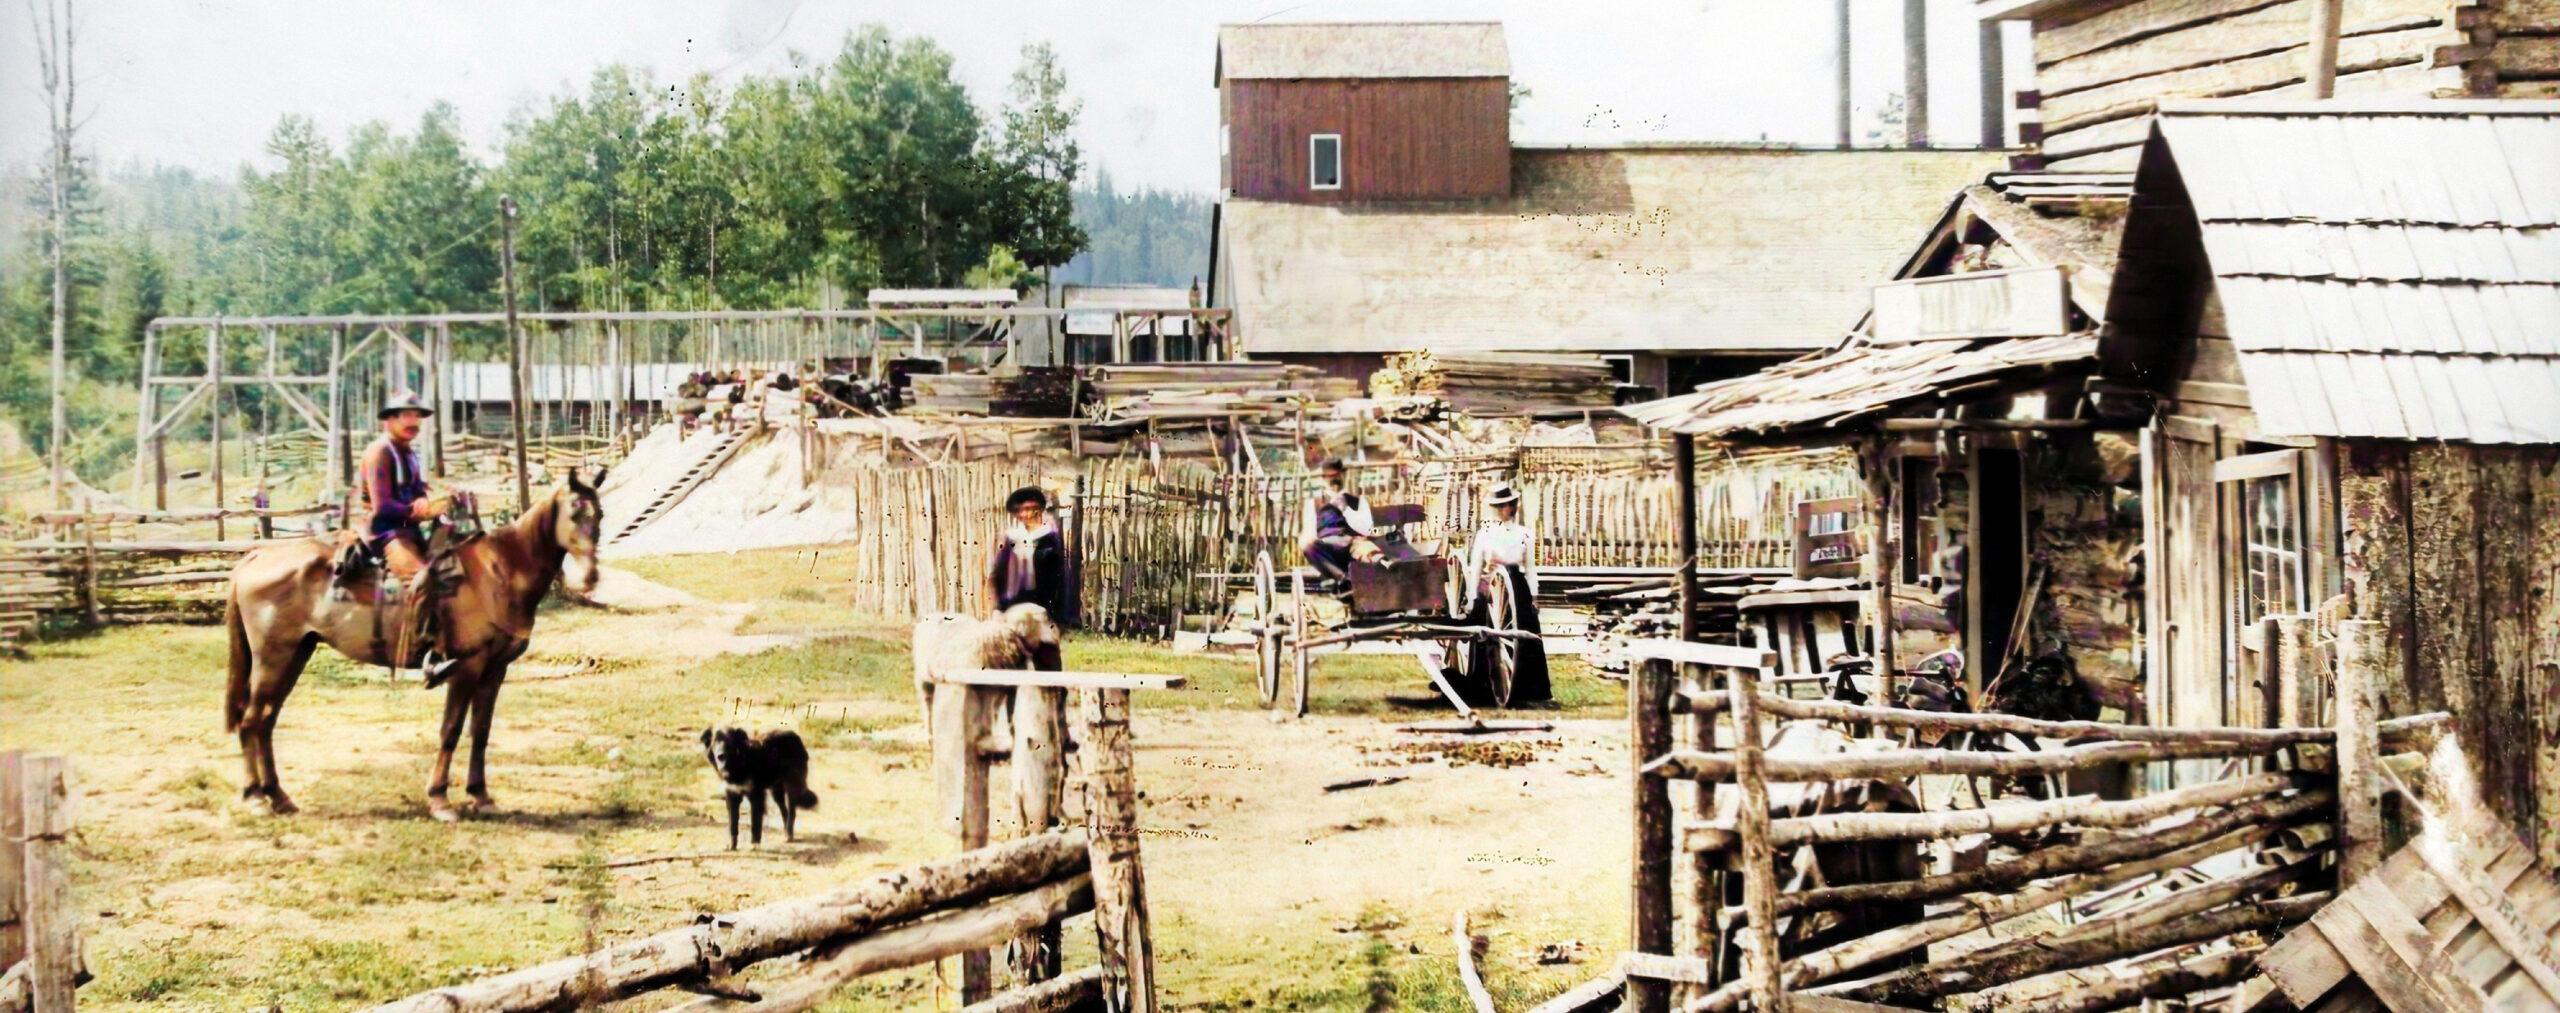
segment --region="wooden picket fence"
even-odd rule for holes
[[[847,563],[857,611],[898,619],[936,610],[983,611],[985,566],[1004,523],[1003,497],[1014,488],[1044,483],[1070,541],[1078,591],[1075,618],[1086,628],[1117,634],[1163,636],[1185,616],[1220,609],[1226,588],[1219,575],[1247,573],[1264,551],[1281,567],[1296,567],[1303,506],[1321,482],[1313,472],[1240,473],[1210,458],[1158,459],[1135,453],[1069,463],[1027,454],[923,464],[861,464],[851,478],[857,527]],[[1510,481],[1522,492],[1526,519],[1538,529],[1540,565],[1552,567],[1670,567],[1675,562],[1676,492],[1665,458],[1613,448],[1602,453],[1500,456],[1477,460],[1403,461],[1353,465],[1353,485],[1376,503],[1422,503],[1434,528],[1411,536],[1460,550],[1485,515],[1482,497],[1494,481]],[[1800,500],[1856,495],[1863,489],[1850,457],[1815,450],[1709,461],[1700,473],[1701,565],[1711,569],[1784,568],[1790,564],[1793,506]]]

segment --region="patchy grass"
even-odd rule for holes
[[[338,1011],[521,966],[720,912],[821,890],[949,853],[935,813],[902,627],[850,616],[837,585],[808,580],[820,553],[785,551],[624,563],[710,600],[752,604],[751,622],[812,631],[804,641],[751,654],[677,661],[651,652],[655,615],[547,608],[536,642],[568,633],[614,646],[591,671],[509,684],[501,700],[488,771],[499,808],[448,826],[427,819],[423,796],[443,697],[321,653],[284,710],[276,744],[285,784],[306,811],[295,818],[254,817],[237,806],[237,740],[221,728],[224,641],[218,627],[131,627],[35,646],[26,661],[0,661],[0,745],[71,753],[81,802],[73,872],[87,926],[99,980],[82,997],[100,1010],[235,1009]],[[1518,769],[1429,767],[1467,781],[1327,795],[1313,785],[1371,754],[1336,737],[1444,712],[1408,656],[1327,655],[1315,663],[1316,722],[1266,722],[1247,661],[1173,654],[1152,643],[1073,636],[1066,659],[1073,668],[1186,674],[1190,690],[1139,694],[1150,818],[1194,836],[1147,838],[1168,1009],[1460,1010],[1444,905],[1541,881],[1461,858],[1555,846],[1507,839],[1517,827],[1574,826],[1590,817],[1515,787]],[[728,854],[718,788],[700,756],[701,728],[792,724],[813,747],[812,787],[824,798],[793,845],[768,837],[763,851]],[[1578,966],[1537,967],[1528,960],[1542,941],[1613,938],[1623,905],[1622,872],[1587,863],[1519,874],[1557,880],[1561,902],[1529,924],[1496,923],[1486,971],[1503,1009],[1520,1008],[1598,972],[1606,954]],[[822,1008],[846,1013],[956,1005],[928,968],[869,978]],[[1615,716],[1622,690],[1559,658],[1556,706],[1515,714],[1563,719]],[[1368,862],[1410,861],[1442,884],[1418,887],[1400,870],[1354,888],[1325,883]],[[1233,915],[1234,874],[1261,875],[1255,915]],[[1339,821],[1369,829],[1303,842],[1294,820]],[[1303,889],[1394,895],[1353,905],[1297,898]],[[1485,839],[1413,838],[1482,820]],[[1090,961],[1090,931],[1070,931],[1070,964]],[[678,859],[610,869],[608,860],[657,856]],[[1321,805],[1357,812],[1298,816]]]

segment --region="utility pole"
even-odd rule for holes
[[[1926,0],[1905,0],[1904,9],[1905,51],[1906,147],[1916,149],[1929,147],[1928,29]]]
[[[78,123],[75,117],[76,80],[73,63],[77,24],[70,0],[64,0],[58,10],[48,1],[35,27],[43,33],[38,52],[41,85],[45,97],[51,137],[49,198],[52,268],[50,429],[48,436],[48,475],[53,508],[65,509],[69,507],[64,443],[68,428],[65,394],[67,310],[70,296],[67,263],[69,235],[69,175],[72,169],[71,146]]]
[[[502,291],[511,365],[510,402],[514,464],[519,514],[529,510],[530,499],[526,452],[525,418],[527,399],[526,355],[523,338],[517,320],[514,249],[513,240],[517,207],[511,196],[502,196],[500,200],[502,223]]]

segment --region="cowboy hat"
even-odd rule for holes
[[[423,416],[431,417],[435,414],[434,410],[423,402],[416,394],[406,391],[396,391],[387,397],[377,414],[377,419],[386,419],[401,411],[417,411]]]
[[[1487,506],[1497,506],[1515,503],[1521,498],[1519,494],[1508,482],[1497,482],[1490,487],[1486,499]]]

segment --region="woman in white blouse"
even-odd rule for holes
[[[1488,492],[1486,502],[1493,519],[1480,528],[1466,556],[1467,613],[1477,622],[1487,621],[1482,590],[1492,580],[1507,580],[1517,629],[1533,634],[1540,632],[1534,599],[1537,585],[1534,563],[1534,532],[1519,519],[1519,493],[1507,483],[1496,483]],[[1519,639],[1511,703],[1536,702],[1552,699],[1543,645],[1535,638]],[[1484,685],[1488,672],[1474,672],[1476,685]]]

